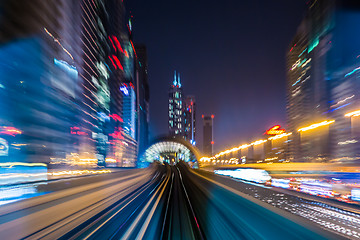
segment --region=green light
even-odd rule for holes
[[[302,60],[299,65],[296,67],[301,67],[307,60],[307,58],[305,58],[304,60],[303,58],[303,62]]]
[[[315,39],[316,40],[311,43],[313,44],[310,44],[308,51],[309,54],[317,45],[318,47],[319,41],[318,37]]]
[[[306,47],[306,49],[297,57],[301,57],[303,54],[307,49]]]

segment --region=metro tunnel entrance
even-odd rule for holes
[[[171,165],[175,165],[179,162],[183,162],[187,163],[190,167],[194,168],[198,168],[198,160],[200,157],[199,150],[191,144],[183,139],[166,137],[166,138],[157,139],[153,144],[151,144],[149,148],[141,155],[139,163],[139,167],[147,167],[151,162],[157,161],[163,163],[167,163]]]

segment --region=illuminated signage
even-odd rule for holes
[[[126,86],[121,86],[120,89],[125,95],[129,95],[129,94],[128,90]]]
[[[285,133],[286,131],[285,129],[281,129],[281,126],[280,125],[276,125],[266,131],[265,134],[268,135],[279,135]]]

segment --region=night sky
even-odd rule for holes
[[[201,114],[214,114],[214,148],[215,152],[261,138],[264,131],[273,125],[280,124],[286,128],[286,65],[285,56],[289,45],[305,12],[306,6],[306,0],[224,0],[220,1],[208,0],[161,0],[156,1],[142,0],[127,0],[126,6],[133,16],[133,30],[134,42],[146,44],[148,51],[149,78],[150,88],[150,138],[167,133],[167,126],[168,90],[173,79],[174,69],[180,72],[185,95],[195,95],[197,102],[197,134],[196,138],[198,147],[202,150],[202,123]]]

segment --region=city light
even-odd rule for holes
[[[280,125],[276,125],[266,131],[265,134],[268,135],[279,135],[285,133],[286,131],[285,129],[281,129],[281,126]]]
[[[335,122],[335,120],[328,120],[318,123],[316,123],[306,127],[298,129],[298,132],[302,132],[318,128],[318,127],[325,126],[329,125]]]
[[[292,135],[291,131],[290,133],[285,133],[271,137],[268,138],[268,140],[273,140],[280,139],[284,137],[286,137]]]
[[[360,110],[355,110],[357,111],[350,112],[346,114],[345,113],[345,117],[355,117],[360,116]]]
[[[35,167],[46,167],[48,166],[44,163],[33,163],[17,162],[3,162],[5,163],[0,163],[0,167],[13,168],[11,167],[18,166]]]
[[[116,159],[108,158],[106,158],[105,161],[107,163],[115,163],[118,161]]]
[[[2,134],[14,136],[19,134],[23,134],[21,133],[23,132],[18,129],[14,127],[10,127],[5,126],[1,127],[0,128],[0,134]]]
[[[259,140],[257,141],[253,142],[250,144],[256,146],[261,144],[267,142],[267,140]]]
[[[357,140],[353,139],[354,140],[349,140],[342,142],[338,142],[338,145],[345,145],[359,142]]]
[[[256,141],[255,141],[249,144],[244,144],[240,146],[236,147],[235,147],[231,149],[226,150],[215,155],[214,158],[218,158],[219,157],[230,153],[235,152],[239,150],[247,148],[251,146],[254,146],[267,142],[267,140],[258,140]]]

